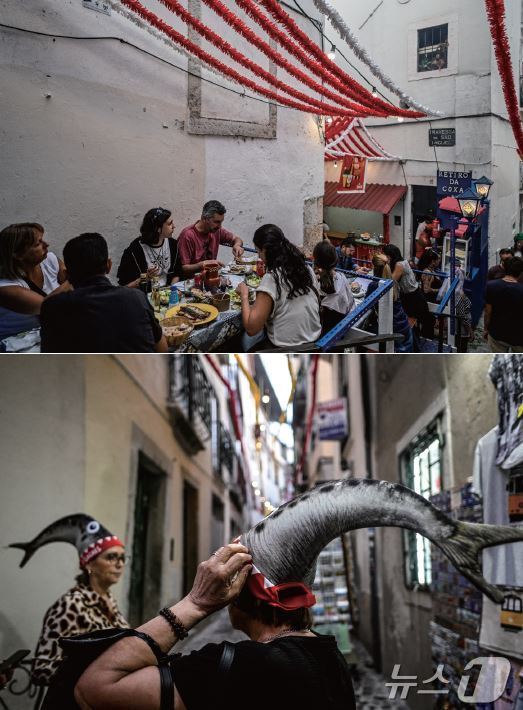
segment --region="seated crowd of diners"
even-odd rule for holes
[[[70,239],[63,249],[63,262],[50,251],[43,226],[36,223],[13,224],[0,231],[0,342],[3,350],[16,350],[17,338],[28,332],[34,333],[42,352],[166,352],[167,344],[150,302],[139,286],[144,274],[166,286],[191,277],[207,268],[224,266],[217,258],[220,245],[230,245],[234,258],[243,255],[243,240],[223,227],[225,207],[214,199],[204,205],[200,219],[181,231],[177,239],[173,237],[175,228],[171,211],[160,207],[149,210],[143,218],[139,236],[123,251],[117,271],[117,286],[108,277],[112,269],[107,242],[101,234],[88,232]],[[250,303],[248,286],[241,282],[236,289],[240,297],[242,325],[247,335],[258,337],[251,349],[291,348],[316,341],[344,318],[356,305],[346,271],[356,271],[354,242],[349,238],[336,249],[326,239],[315,246],[312,266],[278,226],[267,223],[256,230],[252,239],[259,257],[265,264],[265,272],[257,289],[254,304]],[[398,351],[409,352],[413,349],[412,319],[430,329],[426,306],[436,290],[431,274],[418,280],[396,246],[386,245],[383,254],[373,261],[374,276],[394,279],[394,331],[404,337],[394,345]],[[439,259],[426,260],[425,264],[428,272],[437,267]],[[377,282],[370,282],[369,295],[377,286]]]

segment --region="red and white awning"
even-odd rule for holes
[[[359,117],[351,119],[335,119],[326,131],[326,137],[325,156],[326,160],[337,160],[342,159],[346,156],[355,156],[367,158],[373,160],[397,160],[401,158],[389,154],[371,135]]]

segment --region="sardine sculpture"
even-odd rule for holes
[[[106,538],[117,539],[95,519],[90,516],[81,513],[66,516],[54,522],[45,528],[30,542],[22,543],[11,543],[8,547],[24,550],[24,556],[19,566],[23,568],[37,550],[43,546],[55,542],[66,542],[75,546],[80,556],[90,547]],[[120,544],[115,541],[114,544]]]
[[[482,575],[479,554],[483,548],[523,540],[523,526],[511,527],[454,521],[424,498],[405,486],[390,482],[365,479],[343,480],[322,484],[282,505],[240,538],[252,555],[254,565],[270,583],[303,582],[311,588],[314,580],[318,555],[328,543],[343,533],[360,528],[392,526],[410,529],[426,537],[443,551],[460,573],[494,602],[501,603],[505,597],[502,590],[488,583]]]

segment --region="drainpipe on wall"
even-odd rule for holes
[[[371,593],[371,624],[373,644],[372,653],[376,670],[381,673],[382,667],[380,616],[380,609],[378,591],[378,584],[376,542],[375,528],[368,530],[369,540],[369,569]],[[362,385],[362,397],[364,421],[365,456],[367,472],[367,478],[373,479],[372,450],[372,408],[370,392],[370,382],[367,357],[360,357]]]

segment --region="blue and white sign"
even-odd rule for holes
[[[348,435],[347,416],[346,401],[343,397],[339,399],[318,403],[319,434],[320,440],[338,440],[343,439]]]
[[[457,197],[471,187],[472,179],[472,172],[456,172],[452,171],[438,170],[437,179],[437,194],[443,196],[448,196]]]

